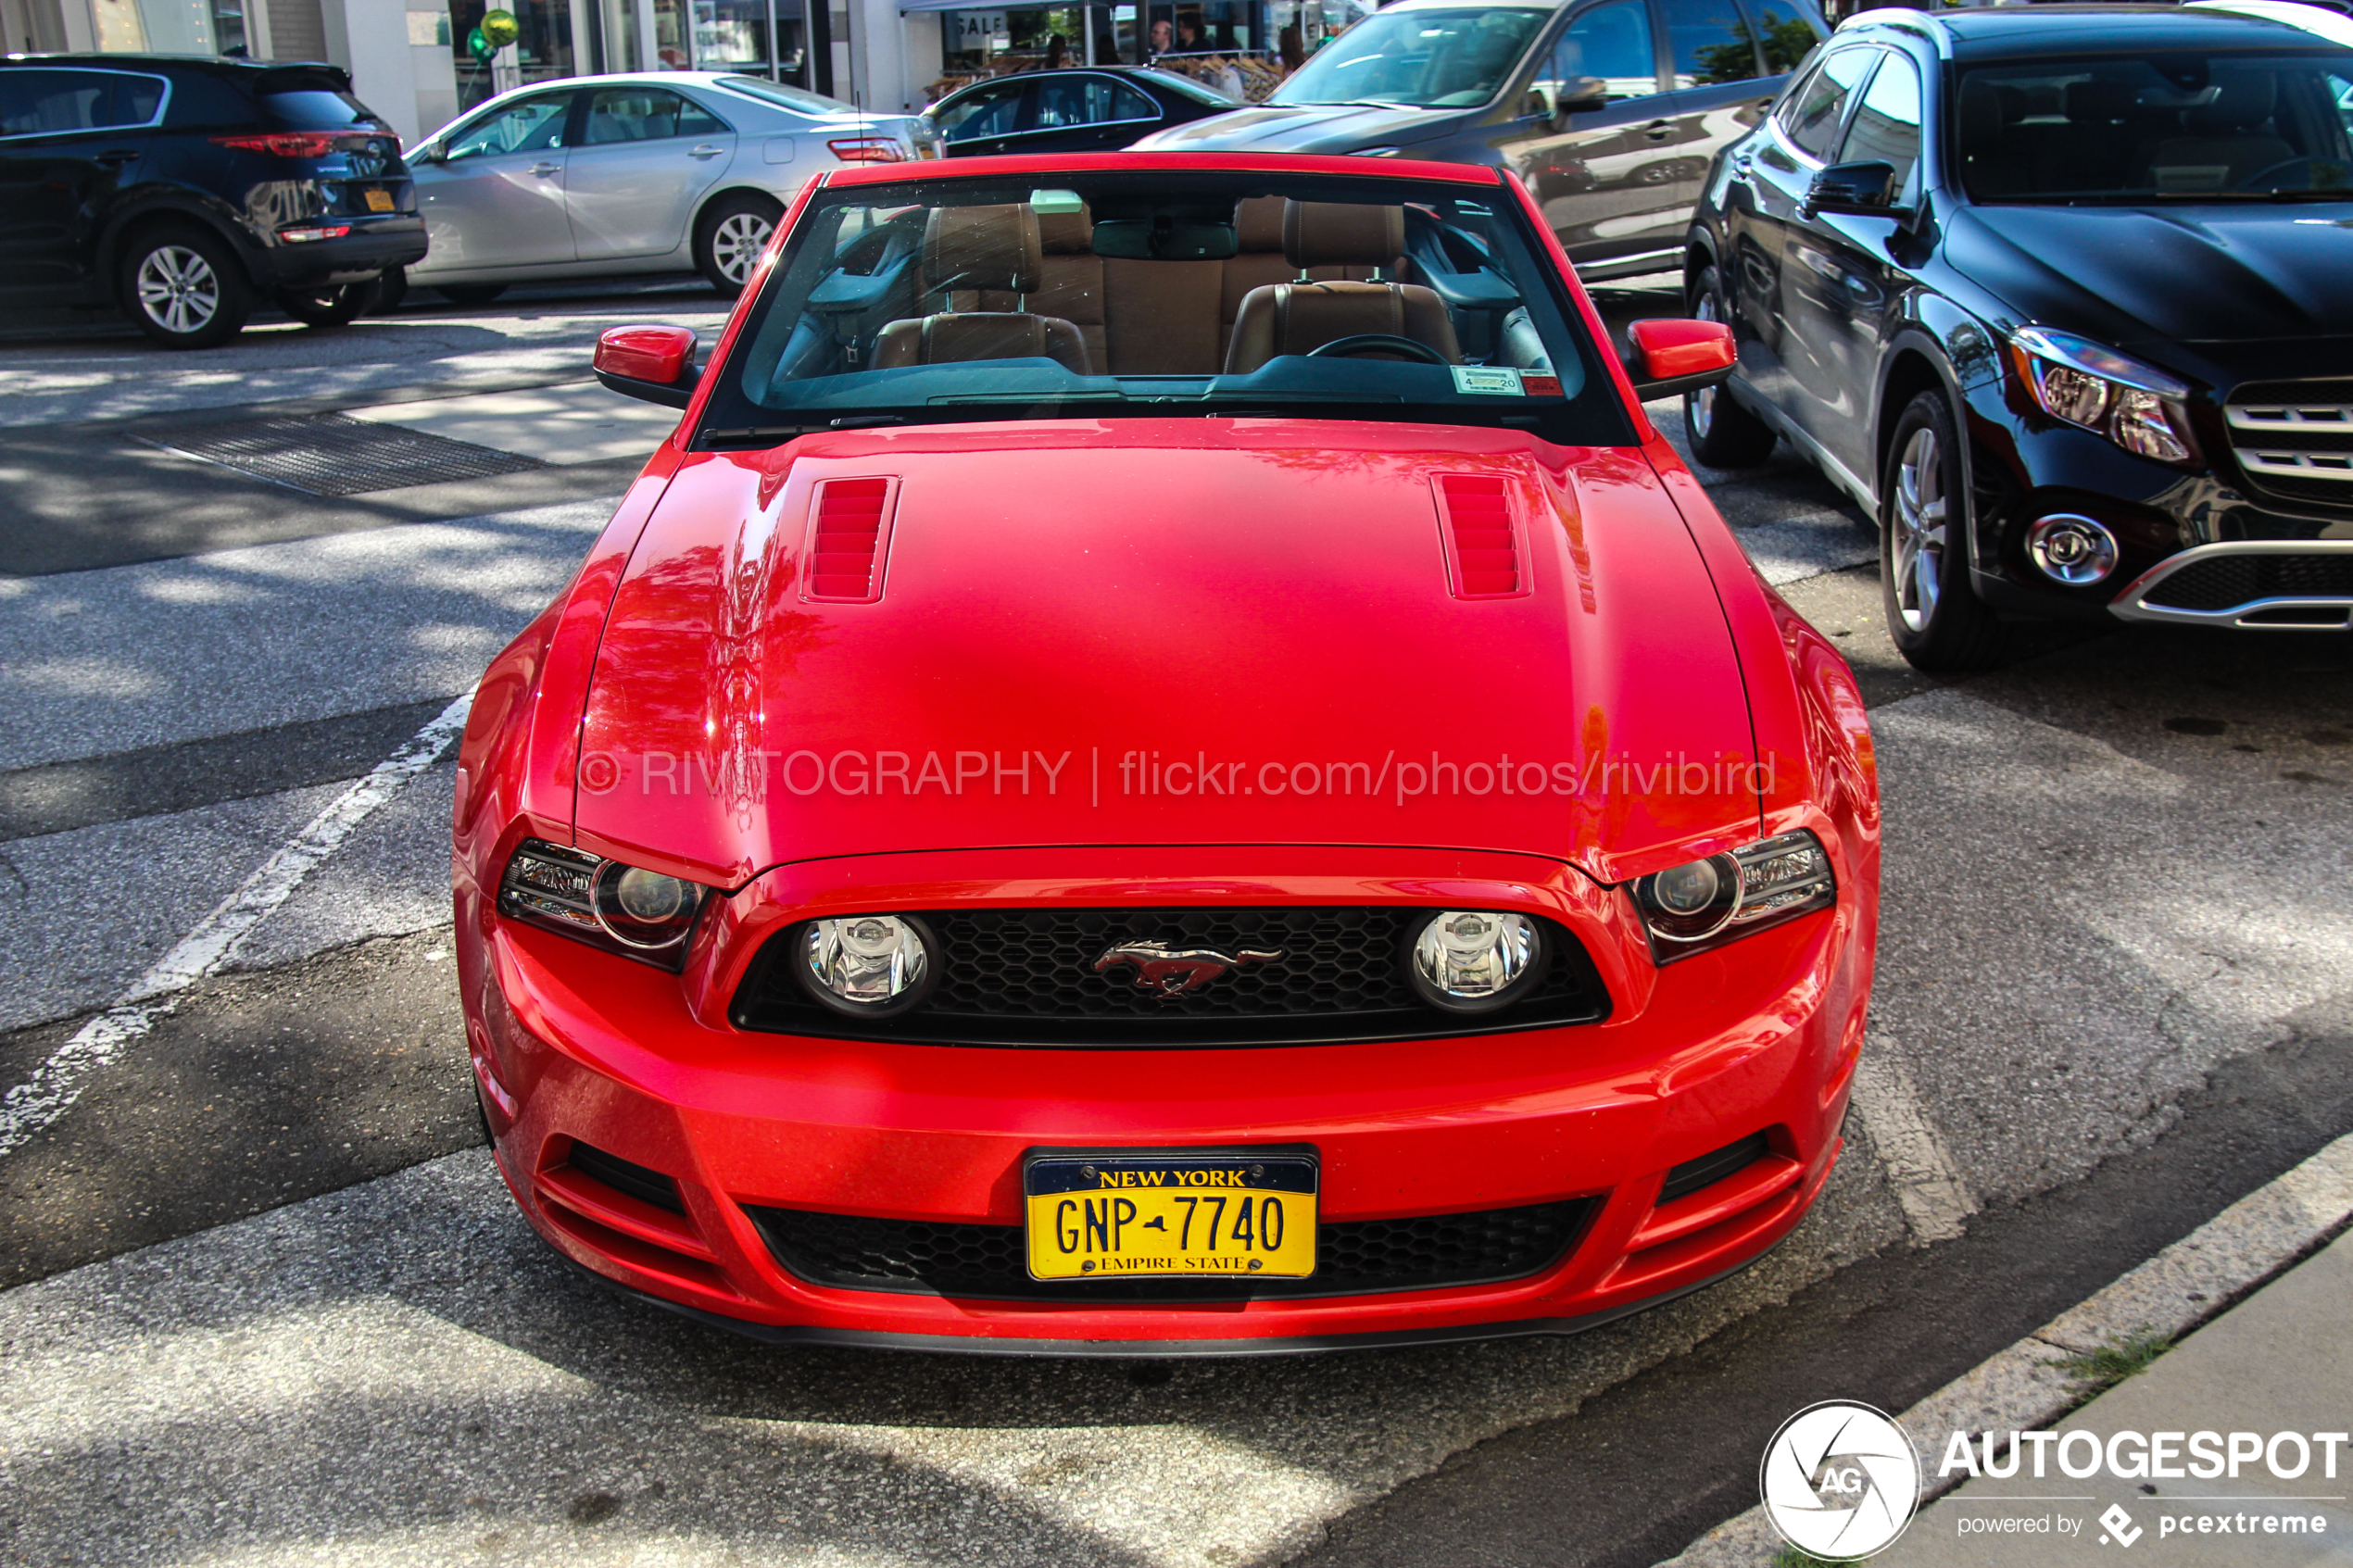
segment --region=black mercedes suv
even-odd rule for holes
[[[2298,26],[2217,10],[2106,5],[1935,12],[1872,11],[1843,24],[1794,81],[1764,125],[1725,151],[1711,169],[1690,238],[1685,283],[1693,313],[1733,323],[1741,364],[1730,383],[1687,398],[1686,425],[1700,461],[1726,467],[1756,463],[1784,436],[1879,518],[1889,629],[1903,654],[1924,670],[1973,668],[1998,658],[2007,620],[2070,617],[2237,627],[2345,627],[2353,617],[2353,51]]]
[[[233,336],[263,296],[312,325],[342,325],[364,309],[382,273],[422,258],[427,242],[396,132],[351,94],[348,73],[326,64],[267,65],[235,58],[115,55],[0,56],[0,312],[112,303],[157,341],[173,347],[208,347]]]

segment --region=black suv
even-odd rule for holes
[[[235,334],[262,295],[312,325],[342,325],[365,309],[384,271],[422,259],[427,242],[396,132],[351,94],[348,73],[326,64],[272,65],[225,58],[101,55],[0,57],[0,310],[115,304],[157,342],[175,347],[209,347]]]
[[[1401,0],[1365,18],[1320,49],[1265,102],[1157,132],[1134,144],[1139,150],[1246,150],[1407,157],[1482,164],[1509,169],[1528,184],[1580,277],[1590,281],[1678,270],[1700,184],[1716,152],[1761,120],[1791,71],[1826,32],[1817,0]]]
[[[1923,13],[1878,10],[1842,27],[1757,131],[1726,151],[1711,172],[1690,242],[1686,289],[1695,314],[1732,322],[1741,364],[1726,386],[1687,398],[1686,425],[1700,461],[1727,468],[1759,462],[1783,435],[1879,518],[1889,630],[1905,656],[1924,670],[1969,669],[1999,657],[2006,618],[2071,618],[2239,627],[2347,627],[2353,601],[2353,51],[2298,26],[2217,10],[2111,5]]]

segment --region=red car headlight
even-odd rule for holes
[[[1799,830],[1645,876],[1634,884],[1633,891],[1657,962],[1670,962],[1834,904],[1837,885],[1827,853],[1812,833]]]
[[[542,841],[525,840],[510,859],[501,880],[497,905],[503,914],[560,932],[606,949],[673,970],[681,968],[686,943],[710,889],[686,881]]]

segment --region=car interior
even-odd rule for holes
[[[2342,188],[2353,184],[2346,118],[2336,100],[2344,84],[2323,66],[2290,61],[2181,65],[2120,60],[2054,63],[2030,68],[1970,71],[1958,99],[1963,175],[1974,198],[1994,200],[2111,193],[2163,195]]]
[[[740,364],[742,391],[763,408],[831,400],[860,374],[1003,360],[1069,378],[1114,379],[1118,389],[1077,395],[1113,397],[1207,395],[1211,380],[1308,378],[1286,388],[1333,401],[1408,365],[1422,373],[1410,401],[1453,396],[1453,367],[1496,366],[1541,376],[1560,374],[1547,333],[1489,242],[1487,207],[1450,217],[1426,203],[1326,201],[1265,194],[1144,203],[1114,195],[1115,211],[1099,212],[1075,190],[1031,190],[1026,199],[847,210],[829,247],[802,252],[749,331]],[[1558,395],[1575,397],[1585,379],[1573,351]],[[959,383],[976,399],[982,386],[1014,384],[1003,377]],[[1556,302],[1541,307],[1560,322]]]

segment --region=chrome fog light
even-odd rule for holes
[[[1407,958],[1408,977],[1416,994],[1429,1005],[1458,1013],[1482,1013],[1505,1008],[1534,990],[1549,957],[1539,923],[1529,916],[1507,912],[1447,910],[1435,913],[1415,935]]]
[[[907,1010],[922,1001],[937,979],[927,933],[918,921],[903,916],[862,915],[810,922],[800,938],[801,960],[797,969],[803,986],[819,1002],[845,1015],[868,1018],[887,1016]]]
[[[2031,526],[2027,539],[2028,553],[2044,574],[2064,585],[2082,586],[2098,583],[2113,572],[2119,558],[2119,546],[2110,530],[2093,519],[2075,514],[2059,513],[2044,517]]]

